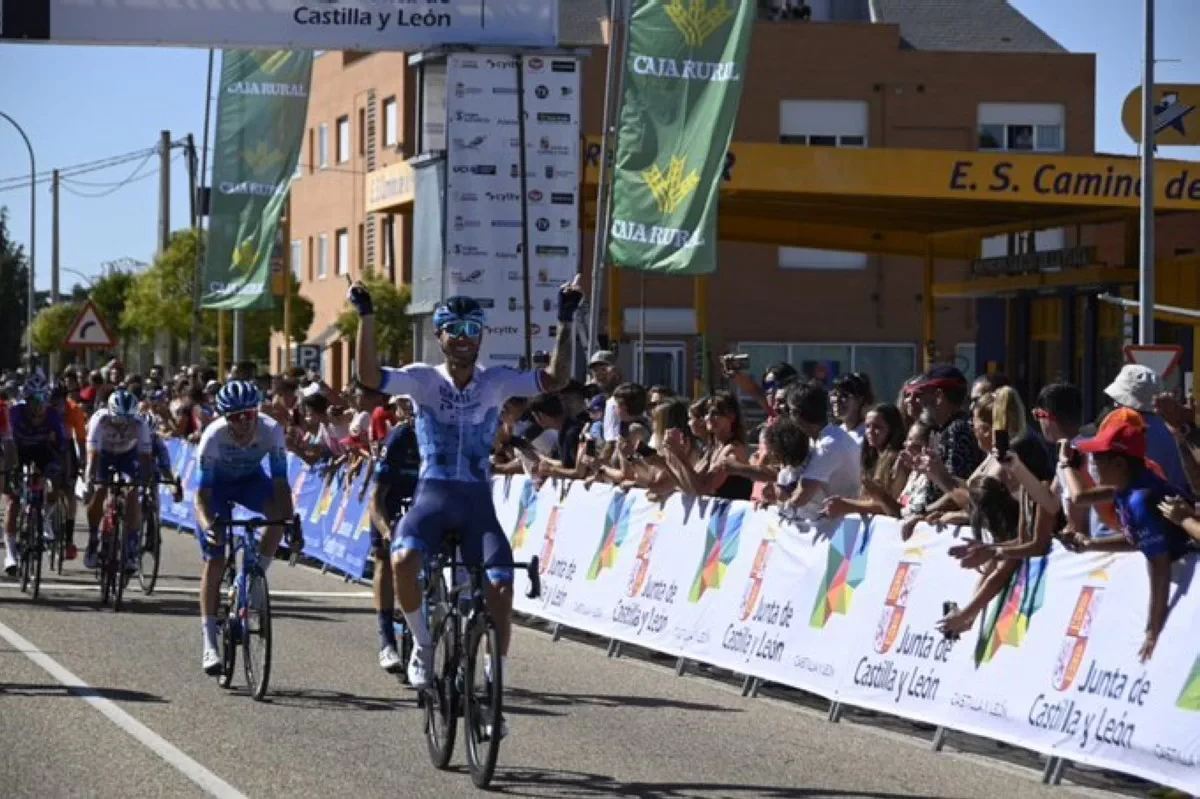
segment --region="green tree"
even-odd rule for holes
[[[193,325],[193,291],[196,274],[196,249],[200,242],[198,231],[187,229],[173,233],[168,249],[157,257],[151,267],[139,275],[133,276],[121,317],[122,328],[150,337],[161,329],[180,339],[188,339]],[[275,307],[265,310],[244,312],[246,357],[264,363],[269,361],[271,332],[283,329],[282,298],[275,298]],[[313,304],[299,294],[299,286],[291,280],[292,300],[292,338],[303,341],[314,317]],[[201,344],[204,349],[215,348],[218,337],[217,311],[203,311],[201,319]],[[227,347],[232,345],[232,322],[227,316]]]
[[[70,330],[71,325],[81,310],[81,304],[73,302],[60,302],[59,304],[47,307],[38,312],[33,321],[32,328],[32,340],[35,351],[42,355],[49,355],[56,352],[62,352],[69,356],[70,351],[61,347]]]
[[[20,364],[23,352],[22,338],[25,330],[28,304],[29,268],[24,248],[13,241],[9,234],[7,209],[0,206],[0,296],[4,302],[4,313],[0,315],[0,369],[15,368]]]
[[[125,339],[132,331],[122,323],[123,312],[127,304],[128,297],[136,278],[132,273],[124,271],[114,271],[95,281],[88,295],[94,303],[105,321],[119,338]]]
[[[364,267],[362,281],[371,293],[376,321],[377,351],[391,363],[401,363],[410,361],[412,352],[412,320],[407,313],[412,294],[408,286],[398,287],[385,277],[375,275],[371,267]],[[357,333],[359,319],[355,310],[347,308],[338,318],[336,325],[343,338],[353,340]]]

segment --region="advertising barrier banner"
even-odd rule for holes
[[[1190,557],[1174,567],[1170,616],[1151,661],[1139,663],[1149,595],[1146,568],[1142,555],[1077,555],[1056,547],[1047,557],[1018,562],[1004,590],[960,640],[948,640],[935,627],[948,600],[966,606],[981,577],[947,554],[958,536],[923,526],[905,543],[896,519],[848,520],[812,529],[781,522],[773,511],[755,511],[747,504],[675,496],[664,505],[650,504],[641,492],[548,483],[539,491],[523,478],[495,481],[497,511],[518,557],[540,556],[544,594],[529,601],[517,585],[516,609],[550,621],[819,694],[842,702],[1012,743],[1044,754],[1133,774],[1193,793],[1200,792],[1200,648],[1193,634],[1200,601],[1190,590],[1195,559]]]
[[[558,39],[558,0],[395,0],[389,3],[372,0],[258,0],[254,2],[168,2],[141,0],[6,0],[0,3],[0,38],[43,40],[65,43],[123,44],[328,50],[392,50],[417,51],[443,45],[471,45],[554,46]]]
[[[1002,741],[1051,756],[1136,775],[1192,793],[1200,793],[1200,650],[1193,632],[1200,617],[1200,600],[1191,589],[1196,561],[1192,555],[1173,566],[1169,618],[1150,661],[1139,662],[1148,604],[1147,568],[1141,554],[1074,554],[1056,546],[1047,556],[1016,562],[1002,591],[959,640],[950,640],[935,629],[948,601],[966,605],[981,578],[948,554],[960,534],[922,526],[904,542],[897,519],[847,520],[802,528],[744,503],[675,495],[664,504],[650,503],[643,492],[549,481],[539,489],[523,477],[493,480],[495,507],[518,560],[539,556],[543,594],[533,601],[524,597],[527,578],[517,573],[516,610],[570,627],[814,693],[837,701]],[[297,511],[303,519],[306,555],[359,578],[369,555],[369,476],[311,469],[293,456],[288,467]],[[185,486],[185,501],[175,506],[165,488],[161,508],[165,522],[191,528],[196,485],[194,446],[169,440],[172,461]]]

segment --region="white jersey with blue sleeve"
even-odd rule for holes
[[[414,364],[400,369],[383,368],[381,391],[389,394],[410,396],[416,409],[416,432],[421,455],[420,480],[446,480],[475,483],[488,481],[490,475],[490,457],[503,403],[513,396],[533,396],[543,391],[539,371],[521,371],[508,367],[476,367],[471,381],[460,391],[444,365]]]
[[[140,454],[150,454],[152,450],[151,429],[146,420],[140,416],[129,419],[123,419],[112,414],[106,409],[101,409],[92,416],[87,428],[86,446],[89,452],[104,453],[115,455],[122,455],[135,450]]]
[[[283,429],[275,420],[260,414],[256,420],[256,432],[250,443],[244,446],[234,442],[227,420],[223,418],[216,420],[207,427],[202,435],[198,446],[199,476],[200,488],[211,488],[215,485],[232,483],[260,475],[262,461],[267,458],[269,475],[272,480],[287,480],[286,444]]]

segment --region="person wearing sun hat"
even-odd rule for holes
[[[1170,483],[1147,457],[1148,426],[1129,409],[1119,409],[1107,418],[1094,437],[1079,441],[1074,448],[1064,442],[1060,453],[1067,467],[1063,472],[1072,501],[1080,505],[1091,505],[1111,501],[1115,507],[1120,534],[1091,538],[1077,534],[1068,544],[1081,551],[1119,552],[1139,550],[1146,559],[1150,585],[1150,607],[1145,636],[1139,655],[1143,662],[1151,657],[1167,618],[1172,563],[1191,550],[1190,538],[1183,529],[1166,518],[1159,506],[1164,500],[1181,495],[1181,490]],[[1080,454],[1090,454],[1099,477],[1096,487],[1086,487],[1079,476]]]
[[[1175,439],[1166,423],[1155,411],[1154,398],[1163,391],[1161,380],[1156,372],[1148,367],[1138,364],[1125,364],[1112,383],[1105,389],[1105,393],[1118,407],[1130,409],[1140,414],[1144,420],[1146,429],[1147,456],[1160,465],[1170,483],[1182,487],[1187,487],[1189,483]]]

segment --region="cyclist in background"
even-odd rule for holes
[[[197,520],[196,535],[200,545],[203,563],[200,588],[200,606],[203,629],[202,668],[207,675],[219,673],[221,663],[217,648],[217,606],[222,574],[225,566],[225,536],[230,532],[221,522],[231,520],[234,504],[273,520],[290,518],[294,513],[288,480],[284,429],[271,418],[259,414],[261,395],[254,383],[247,381],[231,381],[223,386],[216,395],[216,409],[221,417],[206,427],[198,445],[199,483],[195,504]],[[284,531],[279,524],[266,528],[260,543],[260,564],[265,573],[271,563]],[[268,464],[268,472],[261,465],[265,457]],[[303,546],[297,540],[291,546]]]
[[[49,385],[39,371],[26,380],[21,389],[22,400],[10,408],[9,423],[13,443],[16,450],[16,465],[18,472],[25,464],[32,464],[48,483],[46,494],[47,506],[56,502],[65,464],[67,448],[67,437],[61,416],[49,404]],[[17,521],[20,514],[20,499],[19,480],[7,481],[10,504],[5,523],[5,572],[11,576],[16,572],[16,550],[15,537]]]
[[[372,552],[374,557],[373,590],[379,637],[379,664],[386,672],[395,673],[403,668],[393,625],[394,603],[393,583],[389,556],[393,530],[415,492],[420,469],[420,453],[416,434],[411,423],[401,422],[392,428],[384,442],[374,476],[375,487],[370,506]]]
[[[67,504],[67,539],[65,553],[65,560],[74,560],[77,556],[77,549],[74,536],[77,507],[77,499],[74,488],[82,472],[82,465],[85,461],[88,416],[81,407],[69,398],[69,382],[65,379],[52,383],[50,395],[51,406],[62,416],[69,437],[64,487]]]
[[[139,415],[146,423],[150,431],[152,451],[152,457],[155,469],[154,475],[156,479],[166,483],[174,483],[173,498],[177,504],[183,500],[183,490],[180,481],[174,474],[169,452],[157,429],[159,419],[148,402],[142,402]],[[152,494],[157,505],[158,492],[154,490]]]
[[[451,297],[437,306],[432,321],[446,362],[440,366],[413,364],[400,369],[379,368],[371,295],[360,282],[351,287],[348,298],[360,317],[357,339],[357,376],[360,384],[386,393],[411,396],[416,409],[416,427],[422,462],[417,495],[392,542],[394,589],[415,643],[407,674],[413,688],[428,687],[433,671],[433,641],[423,614],[419,577],[424,557],[438,554],[446,532],[458,532],[464,561],[468,564],[488,566],[487,606],[497,625],[503,667],[511,636],[512,580],[512,550],[495,514],[490,485],[490,455],[504,401],[513,396],[529,396],[557,390],[568,382],[573,318],[584,296],[575,281],[559,289],[557,341],[549,368],[523,372],[507,367],[482,368],[477,362],[485,328],[483,308],[470,297]],[[505,736],[506,725],[502,718],[497,729],[487,733]]]
[[[151,466],[152,445],[149,425],[137,414],[138,400],[130,391],[118,388],[110,393],[105,407],[94,414],[88,424],[85,474],[90,496],[87,502],[89,533],[84,562],[85,568],[96,569],[100,525],[108,492],[107,486],[100,486],[92,493],[92,485],[99,480],[109,481],[118,474],[125,475],[133,484],[146,484],[153,473]],[[126,541],[121,542],[126,555],[126,570],[135,570],[138,564],[137,553],[128,546],[129,541],[136,541],[141,525],[140,503],[130,494],[124,507]]]

